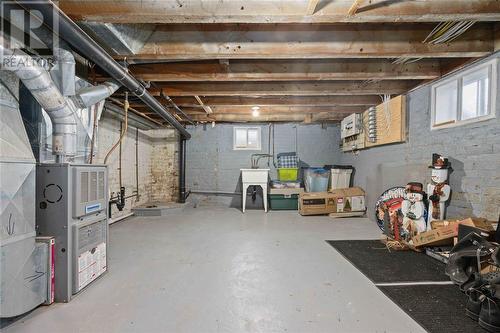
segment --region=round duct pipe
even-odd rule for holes
[[[153,110],[180,132],[181,136],[186,139],[190,139],[191,135],[159,101],[149,93],[143,85],[123,67],[115,61],[112,57],[51,1],[35,1],[32,6],[29,2],[23,2],[20,4],[23,8],[36,10],[41,12],[47,21],[48,26],[54,26],[53,13],[57,11],[58,15],[58,32],[59,36],[75,48],[79,52],[99,66],[114,79],[120,83],[140,99]]]

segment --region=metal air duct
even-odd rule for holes
[[[17,49],[13,50],[9,49],[4,46],[4,39],[2,35],[0,38],[0,51],[3,56],[2,68],[13,72],[33,95],[38,102],[47,113],[51,119],[53,127],[52,139],[53,139],[52,147],[53,153],[56,157],[56,161],[63,162],[66,157],[71,158],[76,155],[76,148],[77,142],[76,138],[77,126],[77,122],[75,118],[75,112],[78,107],[87,107],[96,103],[103,99],[107,98],[119,88],[118,84],[108,82],[100,86],[85,88],[72,98],[65,98],[61,93],[47,70],[31,57],[25,53]],[[67,79],[73,80],[76,78],[72,77]]]
[[[73,100],[77,105],[78,107],[85,108],[89,107],[111,96],[120,86],[114,82],[105,82],[101,85],[95,86],[90,86],[79,90],[77,94]]]
[[[23,1],[21,6],[27,9],[33,9],[41,12],[48,25],[54,26],[53,13],[58,12],[58,33],[60,37],[73,46],[76,50],[99,66],[113,78],[120,83],[143,101],[147,105],[180,132],[181,136],[186,139],[190,139],[191,135],[159,101],[149,93],[141,83],[124,68],[120,65],[100,46],[90,37],[74,22],[65,14],[51,1],[44,1],[42,5],[40,1],[33,1],[32,7],[30,2]]]

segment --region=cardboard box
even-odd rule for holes
[[[500,272],[500,268],[494,265],[487,263],[483,263],[481,269],[481,274],[495,273],[499,273]]]
[[[337,198],[337,210],[333,213],[361,212],[366,211],[365,198],[365,193],[363,189],[359,187],[351,187],[353,188],[348,188],[331,190],[329,193],[334,194]]]
[[[427,231],[414,236],[412,239],[413,245],[416,247],[429,246],[433,246],[452,245],[454,237],[457,237],[458,233],[458,229],[459,223],[452,223],[448,225],[438,229]]]
[[[453,224],[461,224],[473,227],[489,232],[496,231],[492,223],[486,219],[482,218],[468,218],[461,220],[439,220],[431,221],[431,227],[433,230],[436,229]]]
[[[484,231],[491,232],[495,231],[495,229],[492,224],[492,223],[487,220],[488,219],[480,218],[469,218],[459,221],[460,224],[466,225],[480,229]]]
[[[459,225],[464,225],[476,228],[491,233],[494,229],[492,223],[483,218],[466,218],[468,219],[460,220],[432,221],[431,226],[432,230],[421,233],[413,237],[412,240],[415,247],[449,245],[453,245],[453,239],[459,236],[458,235]]]
[[[332,213],[336,212],[337,208],[337,197],[333,194],[326,192],[311,192],[309,193],[304,193],[300,194],[299,199],[299,213],[302,215],[320,215]]]
[[[365,201],[365,194],[364,190],[358,187],[352,187],[354,188],[337,189],[327,192],[310,192],[301,194],[299,198],[299,213],[302,215],[321,215],[335,213],[340,213],[363,212],[366,210]]]
[[[447,226],[451,224],[457,223],[460,221],[458,220],[433,220],[435,221],[431,221],[431,229],[433,230],[438,229],[442,227]]]

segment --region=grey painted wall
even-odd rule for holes
[[[260,125],[262,134],[262,151],[233,151],[233,126],[254,126],[247,124],[217,124],[213,129],[210,125],[187,128],[193,137],[187,142],[187,166],[186,175],[187,189],[195,191],[241,192],[240,168],[251,168],[251,155],[255,153],[268,153],[269,126],[265,124]],[[322,166],[326,164],[339,164],[341,156],[339,145],[340,137],[339,126],[333,124],[328,126],[295,124],[275,124],[275,153],[295,151],[295,144],[296,132],[298,136],[298,153],[301,161],[311,166]],[[203,200],[214,200],[237,207],[241,203],[239,195],[230,195],[208,198],[204,195]],[[254,204],[250,201],[246,207],[262,207],[262,201],[259,196]],[[272,178],[276,179],[277,175],[271,161],[270,165]],[[262,159],[259,167],[267,167],[267,159]]]
[[[432,153],[435,152],[448,156],[454,169],[450,176],[450,184],[452,188],[452,197],[448,210],[448,217],[467,216],[477,216],[497,220],[499,215],[500,197],[500,93],[498,93],[496,107],[497,118],[485,121],[447,129],[430,131],[431,113],[431,88],[428,84],[408,94],[407,106],[409,121],[408,139],[406,143],[368,149],[361,151],[358,156],[351,153],[342,154],[342,163],[355,165],[356,171],[354,182],[367,190],[367,204],[369,208],[369,217],[373,217],[373,207],[379,194],[391,186],[403,185],[410,181],[417,181],[427,184],[430,180],[430,172],[427,167],[430,163]],[[500,87],[500,64],[497,77],[499,81],[496,88]],[[500,58],[499,53],[492,57]]]

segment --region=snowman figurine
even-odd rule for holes
[[[402,203],[401,208],[403,215],[403,228],[408,232],[409,238],[416,234],[426,231],[426,223],[424,215],[425,212],[423,187],[422,183],[412,182],[407,184],[405,191],[405,199]]]
[[[429,196],[429,200],[428,219],[427,228],[430,229],[431,221],[438,220],[443,220],[445,217],[445,203],[449,200],[451,189],[447,183],[450,166],[447,158],[445,158],[438,154],[433,154],[431,170],[431,183],[427,187],[427,192]]]

